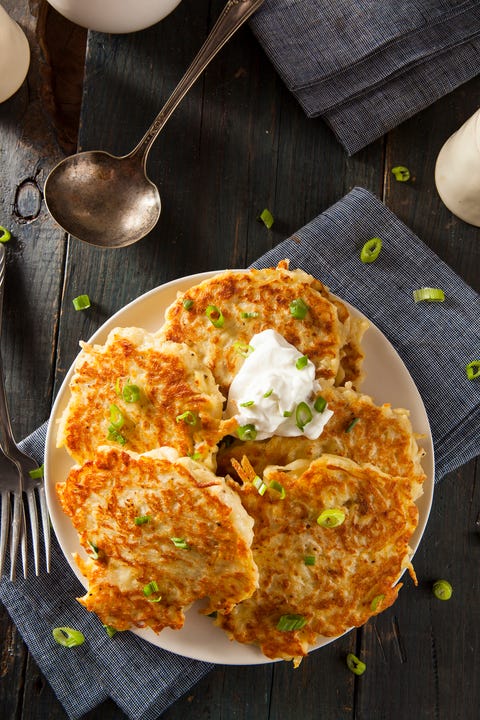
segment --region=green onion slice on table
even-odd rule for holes
[[[423,301],[438,302],[443,302],[445,299],[445,295],[443,290],[439,288],[426,287],[422,287],[413,291],[413,298],[416,303]]]
[[[273,226],[274,222],[274,218],[271,212],[266,208],[260,213],[258,220],[259,218],[259,221],[263,222],[266,228],[269,229]]]
[[[366,668],[366,664],[363,662],[356,656],[352,653],[348,653],[346,658],[346,662],[348,667],[353,673],[357,675],[361,675],[365,672]]]
[[[360,257],[361,261],[366,264],[374,262],[378,257],[382,249],[383,244],[381,238],[375,237],[368,240],[364,245],[361,250]]]
[[[2,226],[0,226],[0,242],[4,243],[9,241],[11,239],[11,235],[10,231],[6,228]]]
[[[72,301],[74,308],[78,311],[86,309],[91,306],[91,302],[89,296],[85,293],[74,298]]]
[[[71,648],[83,644],[85,640],[85,637],[82,632],[70,627],[57,627],[52,630],[53,637],[57,643],[65,647]]]
[[[400,165],[393,167],[391,171],[397,181],[402,182],[406,182],[410,179],[411,175],[410,171],[408,167]]]
[[[444,601],[448,600],[452,597],[453,591],[452,585],[446,580],[442,579],[436,581],[433,585],[433,592],[436,598]]]
[[[466,365],[466,373],[468,380],[472,380],[480,377],[480,360],[474,360]]]
[[[29,471],[29,476],[33,479],[39,479],[44,477],[44,466],[43,464],[37,468],[33,469]]]
[[[104,624],[103,626],[109,638],[112,638],[118,631],[113,626]]]

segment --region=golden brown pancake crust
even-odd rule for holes
[[[349,387],[343,388],[325,387],[321,392],[333,414],[318,439],[312,440],[302,436],[294,438],[274,437],[265,441],[243,443],[237,440],[232,445],[221,448],[217,457],[218,473],[223,474],[232,473],[231,458],[239,460],[245,454],[260,475],[267,465],[285,465],[297,459],[313,460],[326,453],[347,457],[359,463],[371,463],[387,474],[408,477],[417,488],[417,495],[421,493],[420,486],[426,477],[420,463],[422,452],[416,442],[407,411],[393,408],[388,404],[377,406],[369,396],[356,392]]]
[[[257,572],[251,553],[252,523],[235,494],[224,482],[205,467],[188,459],[173,459],[159,451],[156,456],[134,454],[114,448],[100,448],[94,460],[72,469],[65,483],[59,484],[57,490],[64,512],[70,516],[79,536],[82,547],[92,556],[91,542],[98,552],[98,559],[75,557],[79,567],[88,580],[89,591],[80,601],[87,609],[96,613],[103,623],[119,630],[148,626],[158,633],[165,627],[180,628],[184,621],[184,609],[197,599],[210,597],[206,613],[218,610],[228,612],[235,603],[251,595],[256,586]],[[153,581],[159,586],[147,597],[143,589]],[[185,541],[187,548],[177,547],[171,538]],[[146,521],[136,525],[135,518]]]
[[[211,370],[224,394],[244,360],[240,349],[247,346],[252,336],[268,328],[276,330],[302,353],[307,355],[316,366],[318,378],[328,383],[333,383],[339,372],[342,349],[348,339],[347,328],[339,321],[337,307],[319,291],[319,284],[313,277],[299,270],[292,271],[280,267],[261,270],[226,271],[193,287],[179,296],[166,312],[166,321],[160,335],[168,340],[186,343],[195,349],[199,356]],[[308,311],[303,319],[295,318],[290,311],[290,302],[302,299],[308,307]],[[208,306],[215,306],[223,314],[223,325],[216,327],[206,314]],[[243,312],[254,316],[244,317]]]
[[[259,588],[252,597],[237,605],[228,616],[218,616],[217,623],[239,642],[259,644],[266,657],[300,660],[320,635],[337,636],[353,626],[360,626],[371,616],[390,606],[396,598],[400,585],[393,586],[409,561],[408,542],[417,524],[418,512],[411,495],[411,485],[407,480],[388,476],[370,465],[359,465],[345,458],[325,455],[310,464],[304,463],[295,469],[268,468],[263,477],[268,486],[272,480],[280,483],[286,492],[283,501],[278,491],[269,488],[262,497],[251,482],[237,488],[244,506],[255,521],[253,552],[259,571]],[[340,509],[345,515],[344,522],[337,527],[321,527],[316,521],[323,509]],[[292,631],[282,631],[276,627],[283,615],[297,615],[306,620],[305,627]],[[314,558],[314,564],[306,564],[305,558]]]
[[[192,349],[183,344],[166,342],[138,328],[117,328],[110,333],[104,345],[83,344],[70,386],[71,398],[60,423],[57,446],[64,445],[76,462],[80,463],[92,457],[97,447],[101,445],[123,446],[133,452],[143,452],[163,446],[172,446],[183,456],[196,454],[207,461],[228,427],[222,420],[223,397],[219,391],[211,373],[200,361]],[[124,423],[115,434],[110,432],[112,404],[122,413]],[[123,388],[133,383],[141,390],[138,401],[126,402],[123,396]],[[186,412],[192,413],[185,420],[177,419]]]

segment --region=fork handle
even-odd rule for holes
[[[11,425],[6,396],[2,355],[0,346],[0,432],[1,436],[0,441],[0,446],[8,456],[14,456],[16,447]],[[4,245],[0,243],[0,339],[1,337],[1,322],[3,306],[4,287],[5,281],[6,253]]]

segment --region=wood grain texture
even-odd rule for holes
[[[206,270],[244,266],[306,223],[358,184],[376,194],[470,284],[480,291],[480,231],[454,218],[440,202],[433,183],[434,161],[443,142],[476,108],[480,77],[456,91],[349,159],[321,120],[308,120],[269,63],[247,26],[241,29],[217,57],[169,121],[151,152],[147,172],[159,187],[163,205],[160,221],[147,239],[125,249],[106,251],[64,237],[47,215],[39,193],[46,172],[74,140],[79,67],[82,63],[82,31],[65,25],[68,40],[51,48],[52,37],[63,20],[47,15],[45,3],[7,0],[5,5],[25,28],[35,52],[27,86],[0,108],[1,154],[0,223],[14,228],[14,241],[10,247],[2,345],[16,433],[25,435],[47,416],[50,404],[78,350],[78,340],[88,338],[110,315],[147,290],[176,277]],[[479,562],[480,548],[480,487],[477,460],[449,476],[437,487],[430,522],[415,559],[419,588],[407,578],[395,607],[305,659],[297,671],[284,662],[255,667],[219,666],[163,714],[164,720],[397,720],[414,715],[422,720],[477,720],[480,703],[478,677],[480,650]],[[122,155],[134,146],[177,83],[225,3],[221,0],[183,0],[177,10],[156,26],[128,36],[89,34],[78,143],[80,149],[100,148]],[[0,617],[0,715],[18,720],[63,720],[66,716],[4,612]],[[85,716],[86,720],[125,720],[125,716],[111,700]],[[445,576],[455,585],[452,601],[443,604],[431,595],[431,583]],[[356,679],[344,665],[348,651],[359,653],[368,665],[365,675]],[[407,164],[415,177],[408,183],[397,183],[391,174],[392,165]],[[86,291],[94,303],[88,312],[74,312],[71,299]],[[275,224],[269,232],[256,218],[265,206],[275,214]],[[72,104],[70,116],[61,102],[70,95]],[[62,74],[68,89],[58,95]]]

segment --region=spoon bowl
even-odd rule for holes
[[[139,143],[129,154],[118,157],[103,151],[93,151],[81,152],[64,159],[52,169],[45,182],[44,196],[47,209],[60,226],[71,235],[93,245],[115,248],[127,246],[138,241],[150,232],[158,221],[161,210],[161,201],[157,187],[146,175],[146,162],[151,147],[174,110],[212,59],[236,31],[262,4],[264,0],[229,0],[197,55],[158,115]]]
[[[161,210],[161,202],[158,188],[147,177],[138,161],[130,156],[118,157],[103,151],[87,151],[72,156],[60,162],[48,176],[44,190],[46,205],[51,215],[64,230],[74,236],[96,246],[116,248],[133,244],[149,233],[157,223]]]

